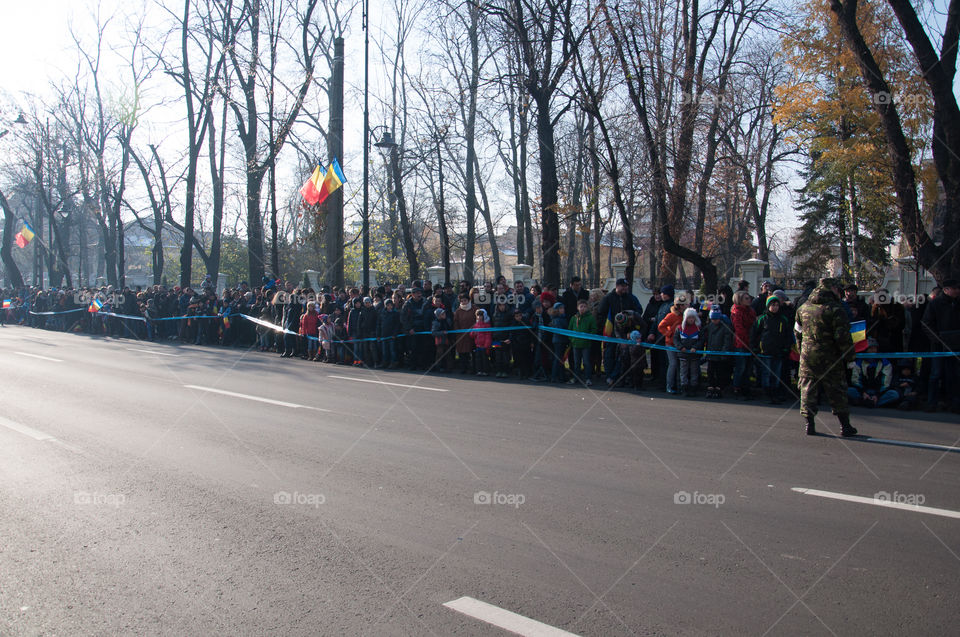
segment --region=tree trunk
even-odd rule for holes
[[[0,238],[0,257],[4,265],[7,283],[15,288],[20,288],[24,287],[24,281],[21,273],[12,255],[11,249],[15,228],[15,216],[2,190],[0,190],[0,206],[4,215],[3,235]]]
[[[560,265],[559,254],[560,236],[559,219],[557,211],[559,185],[557,172],[554,127],[550,111],[550,98],[542,92],[534,91],[533,98],[537,105],[536,123],[540,164],[541,247],[543,285],[560,285]]]

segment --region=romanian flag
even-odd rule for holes
[[[24,221],[24,226],[19,233],[15,236],[16,245],[20,248],[24,248],[31,242],[35,235],[30,226]]]
[[[10,299],[6,299],[2,301],[2,309],[9,309],[11,306],[11,301]]]
[[[866,324],[865,320],[852,322],[850,326],[850,331],[856,352],[862,352],[866,350],[868,346],[868,343],[866,337]]]
[[[606,318],[603,331],[603,336],[609,337],[613,337],[614,333],[614,324],[611,317],[610,312],[608,312],[608,316]]]
[[[334,158],[323,179],[320,189],[318,202],[321,204],[334,192],[341,187],[346,180],[337,159]]]
[[[90,313],[98,313],[103,306],[103,302],[100,300],[95,298],[89,306],[87,311]]]
[[[320,194],[320,188],[325,175],[324,169],[318,164],[311,176],[301,188],[300,193],[308,205],[314,205],[318,203]]]
[[[230,317],[228,316],[224,316],[223,319],[223,323],[224,329],[229,330],[230,328]]]

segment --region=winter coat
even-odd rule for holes
[[[780,312],[774,313],[768,310],[766,314],[758,318],[755,326],[751,343],[754,352],[775,357],[784,357],[788,356],[794,342],[793,325],[788,316]]]
[[[746,349],[750,347],[753,327],[757,319],[757,316],[752,307],[741,305],[734,305],[731,311],[731,319],[734,330],[734,347],[738,349]]]
[[[843,367],[837,361],[850,362],[854,361],[855,353],[848,318],[835,293],[828,288],[818,287],[811,294],[806,303],[797,310],[795,329],[800,347],[800,359],[799,374],[800,378],[822,377],[826,374],[836,374],[843,371]]]
[[[436,346],[442,346],[447,345],[448,339],[446,332],[452,328],[449,320],[445,314],[443,318],[434,318],[431,327],[431,332]]]
[[[731,325],[723,319],[720,319],[719,323],[715,324],[710,320],[702,330],[703,339],[702,342],[702,349],[710,351],[726,352],[733,350],[733,331]],[[729,357],[713,354],[714,355],[707,354],[707,360],[717,361],[726,359]]]
[[[477,348],[488,349],[492,346],[493,337],[491,332],[483,331],[479,331],[470,333]],[[471,327],[474,329],[478,329],[490,328],[491,326],[490,322],[478,321]]]
[[[317,337],[319,324],[319,315],[315,312],[306,312],[301,316],[299,334],[302,336],[308,336]]]
[[[658,325],[658,330],[664,337],[664,344],[670,347],[675,347],[675,342],[674,333],[676,329],[682,322],[682,314],[676,306],[672,306],[670,310]]]
[[[701,350],[702,335],[701,330],[697,325],[687,325],[681,322],[675,329],[673,335],[674,345],[679,349],[683,349],[690,350],[694,349]],[[688,351],[683,354],[689,354],[692,353]]]
[[[361,310],[360,319],[360,334],[362,338],[374,338],[377,334],[378,315],[377,310],[373,307],[364,306]]]
[[[557,329],[569,330],[569,321],[565,315],[557,315],[551,320],[550,327]],[[555,332],[551,333],[552,338],[552,342],[555,348],[564,348],[568,345],[569,339],[566,335]]]
[[[577,332],[593,334],[597,332],[596,320],[592,312],[589,311],[584,314],[576,314],[570,318],[567,329]],[[572,348],[589,348],[593,340],[574,337],[570,337],[570,344]]]
[[[418,303],[412,295],[404,304],[401,314],[401,324],[404,332],[412,330],[416,332],[425,331],[427,324],[423,311],[427,303],[422,297]]]
[[[930,351],[960,351],[960,298],[954,299],[945,293],[941,294],[927,304],[922,321],[924,331],[927,335],[931,346]]]
[[[456,310],[453,313],[453,330],[466,330],[471,329],[476,321],[474,308],[471,303],[469,309],[463,309],[458,305]],[[455,344],[457,354],[466,354],[471,352],[474,347],[474,341],[470,332],[457,334],[456,345]]]
[[[894,370],[890,361],[886,359],[860,359],[855,361],[851,371],[849,386],[861,391],[874,391],[879,394],[891,388],[893,381]]]
[[[401,327],[400,313],[396,310],[387,310],[385,309],[378,314],[377,335],[380,338],[394,337],[400,333]]]
[[[361,325],[362,309],[353,308],[348,312],[346,323],[348,336],[352,339],[357,339],[362,337],[361,332]]]
[[[598,328],[602,332],[605,323],[605,319],[609,318],[612,323],[616,314],[627,311],[632,311],[636,313],[642,313],[643,309],[637,297],[630,293],[625,294],[621,296],[616,291],[612,291],[605,296],[600,303],[596,314],[600,317]]]

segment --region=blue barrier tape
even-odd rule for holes
[[[567,337],[615,344],[638,345],[647,349],[679,352],[679,348],[651,343],[634,341],[601,335],[539,325],[538,331],[556,334]],[[903,359],[960,357],[960,353],[950,352],[886,352],[882,353],[856,353],[856,359]],[[241,314],[181,316],[154,318],[149,321],[162,321],[192,319],[215,319],[239,317],[273,330],[296,336],[303,336],[296,332],[289,330],[270,322],[240,313]],[[443,334],[460,334],[480,332],[495,332],[533,330],[532,326],[512,326],[508,327],[473,328],[456,330],[445,330]],[[734,351],[697,350],[694,354],[708,356],[753,356],[759,358],[771,358],[766,355],[749,352]],[[410,334],[401,334],[393,336],[352,339],[331,342],[356,343],[387,340],[401,338]],[[125,315],[102,311],[92,314],[146,322],[148,319],[141,316]],[[85,307],[59,312],[28,312],[40,316],[60,315],[86,311]],[[418,331],[411,335],[433,335],[433,331]],[[307,335],[307,340],[323,341],[318,337]]]

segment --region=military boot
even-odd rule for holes
[[[841,437],[848,437],[857,435],[858,431],[850,424],[850,419],[849,414],[838,414],[838,419],[841,425]]]
[[[815,415],[807,415],[806,418],[806,430],[805,428],[806,435],[816,435],[815,422]]]

